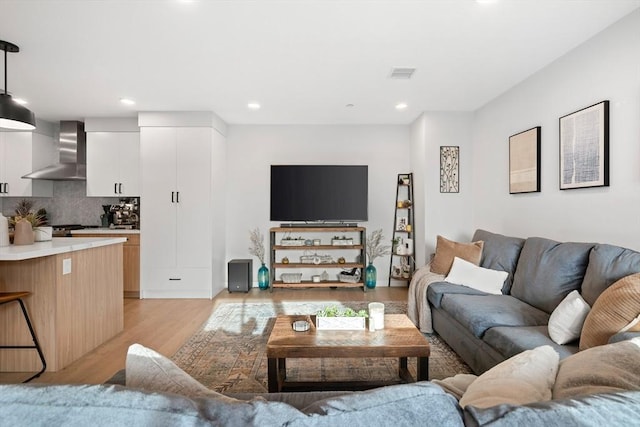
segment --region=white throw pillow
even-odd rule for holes
[[[207,388],[181,369],[170,360],[154,350],[145,347],[139,344],[134,344],[129,347],[126,359],[126,386],[154,392],[169,392],[193,398],[198,397],[206,397],[219,399],[228,402],[237,402],[237,400],[223,395]]]
[[[549,318],[548,327],[549,336],[555,342],[562,345],[577,339],[580,337],[583,325],[591,307],[586,302],[576,289],[566,296],[564,300],[556,307]]]
[[[445,278],[447,282],[460,285],[465,285],[484,292],[492,294],[502,294],[502,287],[508,276],[507,272],[483,268],[473,264],[459,257],[455,257],[449,273]]]
[[[524,351],[504,361],[481,375],[470,384],[459,402],[461,407],[472,406],[482,408],[487,408],[501,404],[525,405],[529,403],[550,400],[559,364],[559,355],[551,346],[547,345]]]

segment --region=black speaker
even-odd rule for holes
[[[253,270],[252,265],[252,259],[234,259],[228,262],[228,292],[249,292],[252,286],[252,274]]]

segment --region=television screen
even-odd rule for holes
[[[271,221],[327,221],[332,222],[355,221],[368,221],[368,167],[356,165],[271,165],[271,184],[270,217]]]

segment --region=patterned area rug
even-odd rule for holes
[[[367,302],[337,302],[333,301],[311,302],[293,302],[284,301],[264,303],[225,303],[218,307],[204,324],[176,353],[172,358],[176,364],[208,388],[221,392],[267,392],[267,369],[266,344],[277,314],[314,314],[320,309],[330,305],[346,306],[357,310],[366,309]],[[294,381],[389,380],[397,378],[398,360],[394,358],[346,358],[342,359],[287,359],[287,377]],[[441,379],[460,373],[471,373],[470,369],[438,336],[428,336],[431,346],[431,355],[429,361],[429,379]],[[406,302],[385,302],[385,313],[406,313]],[[409,369],[414,378],[416,373],[416,358],[409,358]]]

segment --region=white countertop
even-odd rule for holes
[[[140,234],[140,229],[126,229],[104,228],[85,228],[87,229],[73,230],[69,231],[72,235],[93,234]]]
[[[0,247],[0,261],[18,261],[54,255],[115,244],[126,242],[126,237],[90,237],[86,238],[74,237],[61,237],[59,238],[54,238],[50,241],[40,242],[36,242],[31,245],[12,245],[4,247]]]

